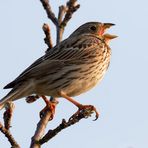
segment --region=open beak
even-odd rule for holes
[[[106,30],[107,29],[115,25],[116,24],[108,23],[103,23],[101,27],[99,32],[99,36],[102,36]]]
[[[103,37],[109,39],[110,40],[118,37],[119,36],[108,34],[104,34]]]
[[[103,38],[106,43],[110,43],[108,42],[113,39],[118,37],[119,36],[109,34],[105,34],[104,33]]]

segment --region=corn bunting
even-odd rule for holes
[[[16,100],[28,96],[32,94],[36,94],[46,100],[45,96],[62,97],[68,100],[78,107],[79,109],[78,111],[88,107],[90,105],[83,105],[79,103],[70,97],[79,95],[89,90],[102,80],[105,73],[108,68],[110,62],[111,50],[108,44],[110,40],[117,37],[116,35],[104,34],[106,30],[115,24],[109,23],[89,22],[84,24],[77,29],[66,39],[54,47],[50,50],[43,56],[37,60],[22,73],[13,81],[4,87],[4,89],[13,88],[4,98],[0,100],[0,108],[3,108],[8,102]],[[94,107],[94,111],[96,112],[96,117],[98,117],[98,113]]]

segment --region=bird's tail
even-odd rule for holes
[[[19,86],[20,87],[14,87],[5,97],[0,100],[0,110],[3,109],[8,102],[14,101],[23,97],[27,96],[31,94],[30,89],[31,91],[29,84],[27,87],[23,87]]]
[[[0,100],[0,110],[4,108],[6,103],[12,100],[14,99],[12,98],[15,98],[17,93],[18,93],[17,89],[16,92],[13,88],[5,97]]]

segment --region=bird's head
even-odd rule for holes
[[[112,39],[118,36],[112,35],[106,34],[106,35],[104,34],[106,30],[115,25],[116,24],[108,23],[93,22],[89,22],[87,23],[86,23],[82,25],[71,34],[70,37],[71,37],[90,34],[95,35],[101,38],[105,39],[105,42],[107,39],[107,42]]]

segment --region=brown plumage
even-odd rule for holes
[[[70,97],[79,95],[89,90],[93,87],[99,82],[100,82],[104,75],[109,65],[110,61],[111,50],[108,45],[108,41],[116,37],[115,35],[104,34],[105,30],[110,27],[114,25],[114,24],[109,23],[89,22],[79,27],[79,28],[75,31],[65,40],[60,43],[50,50],[43,56],[37,60],[21,74],[12,82],[5,86],[4,89],[13,88],[4,98],[0,100],[0,108],[2,108],[7,102],[12,101],[28,96],[32,94],[36,94],[40,96],[44,96],[63,97],[67,99],[73,103],[80,108],[81,105],[77,102],[73,100]]]

